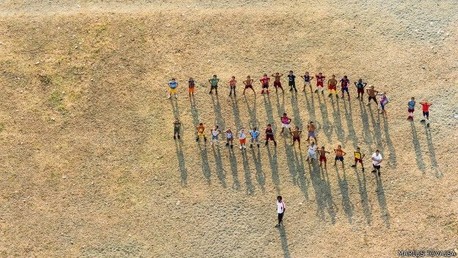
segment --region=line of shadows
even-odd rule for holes
[[[251,152],[255,166],[256,172],[256,179],[261,188],[261,189],[264,194],[265,190],[265,175],[262,169],[262,165],[260,149],[256,147],[254,147],[251,150]],[[256,151],[255,152],[255,148],[258,150]]]
[[[237,100],[234,98],[232,101],[232,107],[234,119],[236,125],[236,129],[238,130],[241,129],[242,125],[242,121],[241,121],[239,108]]]
[[[253,183],[252,185],[251,174],[249,164],[246,153],[242,153],[242,162],[244,170],[246,188],[246,191],[248,195],[252,195],[253,194],[255,189],[254,188]]]
[[[369,202],[367,190],[366,185],[366,180],[365,173],[363,172],[359,173],[357,168],[355,168],[355,172],[357,177],[358,183],[359,193],[363,209],[363,212],[366,219],[367,224],[371,226],[372,220],[372,210],[371,206]]]
[[[353,143],[353,147],[356,148],[358,145],[358,138],[353,125],[352,112],[352,106],[350,102],[342,101],[344,102],[345,116],[346,124],[347,122],[348,134],[347,139],[351,139],[349,140]]]
[[[186,186],[187,184],[187,174],[188,176],[187,169],[185,163],[185,159],[182,148],[181,141],[175,141],[176,152],[178,161],[180,174],[181,178],[181,184],[182,186]]]
[[[211,170],[209,164],[208,155],[206,146],[205,146],[202,148],[199,143],[197,143],[199,148],[200,148],[200,153],[202,161],[201,167],[202,165],[202,171],[204,176],[207,181],[208,184],[210,184],[211,180]]]
[[[338,209],[336,205],[333,200],[331,188],[327,174],[326,170],[323,169],[323,173],[321,173],[318,165],[315,161],[311,166],[310,173],[311,182],[315,192],[315,196],[317,205],[317,215],[320,219],[324,221],[326,220],[325,215],[325,210],[329,214],[332,224],[335,224],[336,220],[336,214]]]
[[[222,162],[220,150],[218,146],[213,145],[212,148],[213,154],[215,159],[216,167],[216,172],[219,179],[223,187],[225,188],[227,187],[226,182],[226,177]]]
[[[385,194],[383,186],[383,183],[380,176],[376,176],[377,188],[377,190],[376,188],[378,202],[380,206],[381,216],[383,219],[386,227],[389,228],[390,228],[390,216],[387,205],[386,200]]]
[[[340,177],[340,175],[337,167],[336,165],[335,169],[341,194],[342,196],[342,206],[350,224],[352,223],[352,222],[354,207],[350,199],[349,193],[348,184],[346,177],[345,169],[343,169],[343,177]]]

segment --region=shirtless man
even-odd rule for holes
[[[277,94],[278,90],[279,87],[282,91],[282,93],[284,93],[284,89],[282,87],[281,82],[281,78],[283,75],[284,74],[279,74],[278,72],[274,74],[272,74],[272,77],[274,77],[274,86]]]
[[[330,154],[330,152],[325,150],[325,148],[323,145],[319,151],[318,150],[319,156],[320,167],[322,167],[322,163],[324,163],[325,171],[327,168],[327,159],[326,154]]]
[[[335,80],[335,75],[332,75],[331,79],[328,80],[328,88],[329,92],[328,97],[332,97],[332,94],[335,94],[337,98],[337,83],[338,83],[336,79]]]
[[[322,92],[320,93],[324,94],[324,81],[326,77],[320,72],[318,75],[315,75],[317,81],[316,82],[317,90],[316,88],[315,93]]]
[[[262,87],[262,88],[261,94],[265,94],[263,93],[269,94],[269,86],[270,78],[266,75],[268,74],[264,74],[262,78],[260,80]]]
[[[245,86],[244,90],[243,91],[243,95],[245,95],[245,91],[249,88],[252,90],[255,95],[256,95],[255,91],[252,85],[254,80],[249,76],[248,75],[245,81],[243,81],[243,82]]]
[[[367,88],[368,100],[367,106],[371,105],[370,104],[370,101],[373,100],[376,104],[377,106],[378,104],[376,97],[378,93],[379,92],[374,89],[374,86],[370,86],[368,90]]]
[[[307,142],[310,142],[310,137],[311,139],[312,137],[317,144],[317,138],[315,132],[316,128],[313,122],[314,121],[310,121],[308,125],[307,124],[307,129],[308,133]]]
[[[310,89],[310,93],[312,93],[312,91],[311,80],[314,78],[309,75],[309,72],[305,72],[305,73],[302,77],[304,81],[303,92],[307,91],[306,90],[306,86],[308,86]]]
[[[291,130],[292,140],[293,141],[292,145],[293,147],[296,141],[298,142],[299,149],[301,149],[300,142],[300,137],[302,132],[297,125],[296,127],[295,125],[295,128],[292,132]]]
[[[233,92],[234,96],[235,98],[236,96],[236,86],[237,82],[235,76],[232,76],[230,82],[229,80],[230,92],[229,97],[233,96],[232,95]]]
[[[340,144],[339,146],[338,144],[337,149],[334,149],[335,155],[335,161],[334,166],[336,166],[336,163],[338,160],[342,162],[342,168],[344,168],[344,157],[346,154],[346,153],[342,148]]]

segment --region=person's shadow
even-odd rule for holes
[[[223,187],[225,188],[227,187],[226,182],[226,177],[222,162],[220,150],[218,146],[213,146],[212,149],[215,160],[216,166],[216,173]]]
[[[277,150],[275,147],[272,151],[269,146],[268,148],[267,146],[268,157],[271,169],[272,175],[272,181],[275,186],[275,188],[278,195],[280,192],[280,181],[278,168],[277,157]]]
[[[427,140],[429,156],[431,161],[431,166],[435,173],[436,178],[440,178],[443,176],[438,167],[435,151],[432,137],[431,132],[429,127],[425,126],[425,132]]]
[[[381,213],[381,217],[382,217],[387,228],[390,228],[390,216],[387,205],[383,185],[383,183],[380,176],[376,176],[377,187],[376,191],[377,193],[377,197],[380,208]]]
[[[424,173],[425,173],[425,164],[423,158],[421,146],[419,141],[415,125],[412,121],[411,123],[412,141],[414,149],[416,156],[416,163],[418,168]]]
[[[257,181],[260,186],[263,193],[265,192],[265,187],[264,189],[265,181],[265,175],[262,169],[262,165],[260,149],[255,146],[257,144],[254,144],[252,150],[251,148],[251,152],[255,166],[256,172],[256,177]],[[257,149],[257,151],[254,150]]]
[[[353,144],[353,146],[355,149],[358,145],[358,138],[353,125],[352,112],[352,105],[349,101],[347,104],[347,101],[343,101],[344,105],[345,113],[345,119],[347,124],[348,130],[348,137],[346,138],[349,138]]]
[[[323,100],[320,99],[322,98],[318,98],[318,100],[322,117],[322,121],[323,125],[322,124],[322,129],[325,134],[327,138],[328,142],[331,142],[331,137],[333,129],[333,128],[330,121],[328,116],[328,112],[324,97],[322,97]]]
[[[385,141],[389,151],[389,163],[391,167],[396,168],[397,166],[396,151],[393,143],[391,140],[389,130],[388,122],[384,116],[384,131]]]
[[[242,153],[242,162],[244,170],[246,188],[246,191],[248,195],[252,195],[253,194],[255,190],[251,179],[251,173],[248,160],[247,157],[247,153]],[[242,151],[245,152],[247,151]]]
[[[371,206],[369,202],[368,193],[367,195],[366,180],[365,173],[363,172],[359,173],[357,168],[355,168],[355,172],[357,177],[359,192],[360,197],[364,215],[365,215],[366,221],[368,225],[371,225],[372,219],[372,210]]]
[[[340,142],[344,142],[344,134],[345,134],[343,130],[340,114],[340,108],[338,100],[338,96],[336,99],[336,101],[335,102],[333,97],[331,100],[331,102],[334,124],[334,130],[336,131],[337,137]]]
[[[281,243],[282,248],[284,257],[286,258],[290,258],[291,257],[289,251],[287,238],[286,231],[284,227],[285,226],[282,226],[278,228],[279,232]],[[285,209],[285,213],[286,215],[286,211]]]
[[[211,95],[212,99],[214,111],[215,116],[217,125],[219,125],[220,128],[225,128],[225,121],[222,115],[221,111],[221,107],[219,101],[218,95]]]
[[[181,184],[182,186],[186,186],[187,184],[187,178],[188,174],[187,169],[185,163],[185,159],[182,148],[182,143],[179,139],[178,142],[176,139],[175,143],[177,159],[178,161],[180,174],[181,176]]]
[[[253,101],[253,105],[251,108],[249,101],[247,99],[246,94],[244,97],[247,108],[250,118],[250,122],[249,124],[254,126],[255,125],[259,124],[257,120],[256,111],[256,100]]]
[[[238,178],[237,159],[235,153],[234,155],[234,150],[229,147],[229,156],[230,164],[233,180],[233,184],[232,188],[236,190],[239,190],[240,188],[240,182]]]
[[[345,169],[341,169],[343,170],[343,177],[340,177],[340,175],[337,166],[335,168],[339,186],[342,197],[342,206],[350,224],[352,223],[352,221],[354,206],[351,202],[349,194],[348,183],[346,177]]]
[[[301,151],[300,150],[298,151],[294,151],[296,167],[297,169],[297,179],[299,187],[303,193],[306,200],[309,200],[308,191],[308,184],[307,186],[308,181],[306,177],[305,176],[305,169],[303,155]]]

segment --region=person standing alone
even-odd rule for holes
[[[278,224],[274,227],[279,227],[283,225],[283,218],[285,210],[285,203],[283,201],[282,196],[277,196],[277,206]]]

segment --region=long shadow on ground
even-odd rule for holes
[[[435,173],[436,178],[440,178],[443,176],[441,172],[439,171],[436,156],[433,141],[432,137],[431,132],[428,126],[425,126],[425,132],[427,140],[428,146],[429,157],[430,157],[432,169],[436,172]]]
[[[358,172],[358,168],[355,168],[355,172],[357,177],[358,183],[359,193],[363,210],[364,215],[366,219],[367,224],[371,226],[372,220],[372,210],[371,206],[369,202],[367,190],[366,185],[366,180],[365,173],[363,172]]]
[[[354,146],[355,150],[358,145],[358,138],[353,125],[352,114],[352,106],[350,102],[347,103],[347,101],[343,101],[344,103],[345,114],[345,118],[347,125],[348,131],[348,135],[347,139],[351,139],[350,140],[353,144],[353,148]]]
[[[310,173],[311,182],[315,192],[315,197],[317,205],[317,215],[320,219],[324,221],[326,220],[325,215],[325,210],[330,217],[332,225],[336,223],[336,217],[337,207],[333,200],[331,188],[327,174],[326,170],[323,169],[323,173],[321,173],[318,165],[314,162],[311,166]]]
[[[270,148],[271,147],[267,147],[268,157],[272,173],[272,181],[275,186],[275,187],[277,194],[277,196],[280,192],[280,181],[278,168],[277,157],[277,150],[275,147],[272,152]]]
[[[253,147],[251,150],[251,155],[252,155],[255,166],[256,172],[256,179],[261,188],[261,189],[264,194],[265,190],[264,186],[265,184],[265,175],[262,169],[262,165],[260,149],[257,147]]]
[[[181,185],[183,186],[187,185],[187,169],[185,163],[185,158],[182,149],[181,141],[175,141],[176,152],[178,161],[180,174],[181,178]]]
[[[344,136],[345,132],[343,130],[340,114],[340,109],[339,100],[337,97],[334,101],[334,97],[332,97],[331,100],[331,104],[333,112],[334,128],[334,129],[336,132],[339,142],[343,143],[344,141]]]
[[[212,151],[215,159],[216,167],[216,172],[219,179],[223,187],[225,188],[227,187],[226,182],[226,177],[222,162],[221,157],[221,155],[219,147],[213,145],[212,147]]]
[[[308,191],[308,183],[309,183],[306,177],[305,176],[305,171],[304,160],[302,152],[300,150],[298,151],[294,151],[297,171],[297,178],[298,184],[300,188],[303,193],[306,200],[309,200]]]
[[[250,195],[254,193],[254,187],[252,183],[251,177],[251,173],[248,160],[246,151],[242,151],[242,158],[245,178],[246,190],[247,194]]]
[[[423,158],[421,146],[419,142],[417,133],[415,125],[412,121],[411,123],[412,141],[414,150],[416,155],[416,163],[418,168],[424,173],[425,171],[425,164],[423,160]]]
[[[233,184],[232,188],[236,190],[239,190],[240,188],[240,182],[238,178],[237,161],[236,155],[234,153],[233,149],[229,148],[229,156],[231,171],[233,179]]]
[[[287,258],[291,257],[289,251],[287,237],[286,232],[283,226],[282,226],[277,230],[279,230],[279,234],[280,236],[281,242],[283,253],[285,258]]]
[[[325,102],[325,98],[323,97],[318,97],[318,100],[322,117],[323,125],[322,123],[321,128],[326,136],[328,142],[331,142],[331,138],[333,127],[329,119],[328,114],[327,106]]]
[[[389,153],[388,158],[390,166],[390,167],[395,168],[397,167],[396,151],[393,143],[391,140],[389,130],[388,122],[386,118],[384,116],[383,122],[384,120],[384,132],[385,140]]]
[[[376,178],[377,186],[376,193],[377,191],[377,197],[381,212],[381,216],[383,219],[386,227],[389,228],[390,228],[390,216],[387,205],[386,200],[385,194],[383,186],[383,181],[382,183],[381,177],[377,176]]]
[[[354,210],[354,206],[351,201],[350,198],[348,184],[346,177],[345,169],[341,169],[343,170],[343,177],[341,177],[337,167],[336,165],[335,169],[341,194],[342,196],[342,206],[350,224],[352,223],[353,212]]]

